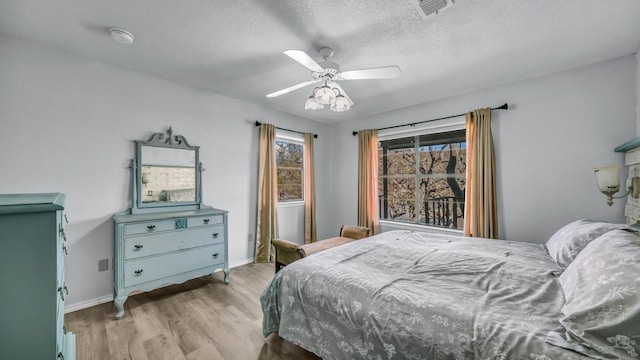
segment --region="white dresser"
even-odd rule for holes
[[[194,277],[212,274],[217,269],[223,269],[225,283],[229,283],[227,220],[227,211],[210,208],[192,210],[158,213],[136,214],[121,213],[114,216],[115,230],[115,247],[114,258],[115,294],[114,301],[118,312],[115,318],[120,319],[124,314],[124,304],[129,294],[134,291],[149,291],[168,284],[181,283]]]
[[[181,283],[195,277],[209,275],[220,268],[224,273],[224,283],[229,284],[228,241],[228,212],[202,204],[202,188],[201,181],[203,168],[199,160],[199,147],[190,145],[183,136],[173,134],[171,127],[164,133],[153,133],[148,141],[135,141],[136,155],[131,164],[131,185],[132,205],[129,210],[114,215],[114,302],[117,310],[116,319],[124,317],[124,305],[131,292],[148,291],[167,285]]]

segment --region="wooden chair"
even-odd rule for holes
[[[283,267],[297,260],[315,253],[350,242],[370,236],[370,229],[363,227],[352,225],[343,225],[340,230],[339,235],[340,236],[322,240],[312,243],[301,245],[287,240],[279,239],[274,239],[272,242],[276,250],[275,269],[276,273]]]

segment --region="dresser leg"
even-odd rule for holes
[[[120,297],[115,295],[114,299],[114,303],[117,310],[117,313],[115,317],[117,320],[121,319],[124,315],[124,304],[127,299],[127,296]]]
[[[229,282],[230,271],[229,268],[225,268],[224,270],[223,268],[224,276],[224,282],[225,284],[229,284],[230,280]]]

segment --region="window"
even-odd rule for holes
[[[278,202],[299,201],[304,201],[303,188],[304,181],[303,164],[303,143],[293,141],[286,139],[277,138],[275,143],[276,145],[276,158],[277,176],[278,198]]]
[[[463,229],[464,203],[464,196],[466,180],[466,135],[464,129],[452,131],[384,140],[379,142],[379,178],[378,183],[379,197],[379,213],[382,220],[412,223],[455,229]]]

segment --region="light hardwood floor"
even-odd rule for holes
[[[272,334],[267,339],[263,338],[261,330],[262,314],[259,299],[260,294],[273,275],[274,264],[249,264],[231,269],[230,284],[224,285],[221,271],[212,276],[193,279],[183,284],[175,285],[130,297],[125,304],[125,316],[120,320],[115,320],[116,311],[112,302],[65,314],[65,327],[76,334],[77,360],[127,359],[138,360],[193,360],[200,359],[215,360],[219,359],[234,360],[317,360],[321,358]]]

